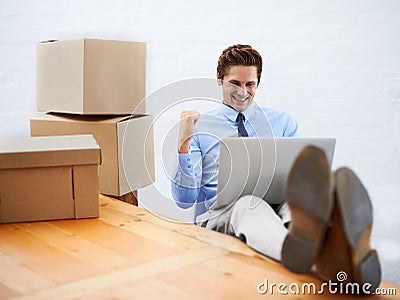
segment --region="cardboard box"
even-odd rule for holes
[[[37,111],[45,111],[84,114],[136,114],[145,113],[145,109],[146,67],[146,43],[142,42],[119,41],[88,39],[43,42],[37,44]]]
[[[126,116],[120,116],[116,117],[108,116],[88,116],[64,114],[57,114],[49,113],[36,117],[32,117],[30,121],[31,135],[36,136],[76,134],[93,134],[100,146],[102,151],[102,164],[99,170],[99,178],[100,192],[107,195],[117,196],[121,196],[152,183],[155,177],[154,164],[154,142],[152,126],[152,115]]]
[[[0,223],[43,220],[78,218],[99,217],[98,165],[101,161],[100,147],[96,142],[92,135],[81,135],[79,136],[68,136],[12,139],[0,140]]]

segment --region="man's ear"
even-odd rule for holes
[[[219,75],[220,74],[216,73],[217,82],[218,86],[222,86],[222,80]]]

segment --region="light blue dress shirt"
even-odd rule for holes
[[[178,163],[172,175],[171,185],[172,195],[177,205],[183,208],[189,208],[195,203],[200,204],[203,208],[195,214],[197,215],[208,210],[216,200],[217,186],[217,178],[220,140],[225,137],[238,136],[238,126],[236,120],[238,112],[232,108],[222,104],[220,107],[205,114],[201,114],[200,118],[195,127],[195,133],[190,144],[190,151],[186,154],[178,154]],[[261,107],[253,102],[242,112],[245,117],[244,124],[249,137],[289,137],[298,136],[298,124],[288,113],[270,108]]]

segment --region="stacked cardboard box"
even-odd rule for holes
[[[146,43],[138,42],[84,39],[79,40],[42,42],[37,45],[37,109],[47,113],[30,119],[31,135],[36,136],[76,134],[93,134],[102,149],[102,164],[99,171],[99,187],[101,193],[128,200],[132,192],[153,182],[154,178],[154,147],[152,127],[152,116],[145,113]]]
[[[107,195],[118,196],[122,196],[128,193],[151,183],[154,175],[153,138],[153,134],[151,129],[152,119],[150,115],[144,115],[132,117],[128,116],[93,116],[49,113],[41,116],[32,117],[30,121],[31,135],[36,136],[62,135],[75,134],[93,134],[100,146],[102,151],[102,162],[99,172],[99,182],[100,192]]]
[[[145,98],[146,61],[146,43],[138,42],[84,39],[79,40],[42,42],[37,45],[37,110],[42,111],[60,112],[86,115],[88,114],[111,115],[136,114],[145,113],[145,102],[141,100]]]
[[[0,223],[57,219],[78,218],[99,217],[98,167],[101,160],[100,148],[92,135],[73,135],[68,136],[24,138],[0,140]]]

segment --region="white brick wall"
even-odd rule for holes
[[[400,200],[399,190],[400,174],[400,27],[400,0],[313,0],[221,1],[210,0],[196,1],[137,1],[129,0],[101,1],[97,0],[45,1],[0,0],[0,137],[29,136],[29,117],[35,113],[35,43],[42,40],[55,39],[97,38],[148,41],[147,94],[169,83],[186,78],[215,76],[216,60],[221,50],[233,43],[250,43],[264,55],[265,65],[262,81],[257,97],[261,104],[288,111],[300,122],[303,135],[334,136],[338,139],[334,167],[346,165],[354,169],[364,182],[374,202],[375,216],[373,243],[378,249],[382,259],[385,279],[400,283],[400,236],[396,230],[399,226]],[[168,213],[184,219],[185,215],[170,204]]]

